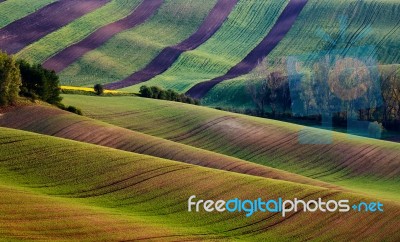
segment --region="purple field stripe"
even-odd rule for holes
[[[157,9],[161,6],[164,0],[144,0],[131,14],[124,18],[100,28],[81,41],[66,48],[54,56],[50,58],[43,63],[43,66],[48,69],[60,72],[84,55],[90,51],[99,47],[118,33],[132,28],[143,23],[155,13]]]
[[[61,0],[50,4],[33,13],[6,26],[0,30],[0,49],[7,52],[9,54],[15,54],[26,46],[33,43],[41,38],[65,25],[82,16],[108,3],[111,0],[87,0],[83,1],[79,0]]]
[[[183,52],[195,49],[209,39],[221,26],[237,3],[237,0],[219,0],[210,12],[196,32],[186,39],[174,46],[170,46],[162,50],[160,54],[156,57],[144,68],[128,77],[123,80],[105,85],[106,89],[119,89],[139,83],[147,81],[164,72],[174,63]]]
[[[233,67],[224,75],[205,82],[198,83],[185,93],[188,95],[195,98],[203,98],[214,86],[223,81],[247,74],[255,68],[259,62],[263,60],[279,43],[285,36],[291,28],[302,10],[307,3],[307,0],[291,0],[279,17],[277,21],[266,37],[239,63]]]

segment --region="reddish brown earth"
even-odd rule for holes
[[[9,110],[5,113],[0,115],[0,126],[28,131],[89,143],[131,152],[139,153],[201,166],[256,176],[288,181],[322,187],[341,189],[334,185],[318,181],[299,175],[274,169],[235,158],[208,151],[195,148],[182,144],[170,141],[122,128],[84,117],[75,115],[55,108],[35,105],[30,106],[18,107]]]
[[[223,116],[212,119],[178,135],[166,135],[166,139],[215,152],[223,153],[229,156],[268,165],[277,164],[280,169],[284,169],[282,165],[289,166],[295,166],[302,164],[302,172],[315,179],[319,179],[333,175],[340,176],[344,179],[355,176],[370,176],[388,179],[398,178],[400,172],[400,155],[398,143],[389,143],[385,146],[364,140],[357,143],[350,140],[334,137],[334,144],[301,144],[298,140],[299,136],[298,131],[288,131],[276,125],[262,123],[234,116]],[[316,139],[323,134],[309,129],[310,139]],[[312,169],[315,167],[322,167],[320,171]],[[213,134],[212,136],[201,134]]]
[[[121,32],[141,24],[151,17],[162,4],[165,0],[145,0],[129,15],[126,17],[103,27],[92,33],[88,37],[77,43],[68,47],[46,61],[42,64],[45,68],[60,72],[88,52],[99,47],[115,35]]]
[[[195,98],[200,98],[204,97],[206,93],[219,83],[226,80],[235,78],[239,76],[247,74],[255,68],[259,62],[263,60],[279,43],[283,39],[294,23],[307,2],[307,0],[291,0],[279,17],[276,23],[265,38],[239,63],[233,67],[224,75],[205,82],[199,83],[192,87],[186,94]]]
[[[83,1],[79,0],[60,0],[46,6],[39,10],[0,29],[0,49],[7,52],[9,54],[15,54],[26,46],[80,17],[108,3],[111,0],[87,0]]]
[[[174,63],[183,52],[195,49],[210,38],[220,27],[236,4],[238,0],[219,0],[212,10],[210,12],[196,32],[180,43],[174,46],[170,46],[162,50],[160,54],[156,57],[144,68],[121,81],[105,85],[106,89],[119,89],[139,83],[147,81],[164,72]]]

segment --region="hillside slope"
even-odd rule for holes
[[[194,50],[183,53],[167,71],[145,83],[148,85],[153,85],[160,86],[167,89],[171,88],[180,92],[184,92],[196,83],[216,77],[224,74],[232,67],[246,57],[250,51],[258,45],[273,27],[280,14],[287,6],[288,0],[270,1],[256,1],[240,0],[219,30],[208,40],[203,44]],[[137,91],[141,84],[134,86],[121,89],[128,91]]]
[[[10,0],[6,1],[2,1],[0,5],[0,16],[3,16],[0,20],[0,28],[1,28],[17,20],[26,16],[51,3],[55,1],[56,0],[30,0],[28,5],[27,3],[26,5],[26,0]]]
[[[98,83],[104,84],[120,80],[143,68],[166,47],[175,45],[187,38],[199,27],[210,11],[215,5],[217,0],[198,1],[192,0],[188,1],[180,0],[166,0],[154,15],[143,24],[133,29],[128,30],[116,35],[103,45],[91,51],[82,57],[65,69],[60,73],[62,82],[67,85],[86,86]]]
[[[264,177],[329,188],[342,189],[332,185],[291,173],[286,172],[216,153],[148,135],[122,128],[88,118],[69,113],[55,108],[42,106],[25,106],[13,110],[3,114],[0,117],[0,126],[39,133],[84,142],[152,156],[223,170],[256,176]]]
[[[306,3],[302,0],[258,1],[238,0],[177,1],[165,0],[156,13],[141,25],[115,35],[109,40],[82,56],[72,63],[68,62],[62,67],[67,67],[61,74],[61,80],[64,85],[91,86],[97,83],[108,84],[125,80],[124,85],[114,85],[113,88],[120,88],[150,79],[147,85],[156,85],[185,93],[196,84],[212,80],[203,85],[207,88],[192,89],[190,95],[200,97],[206,95],[207,103],[219,97],[217,93],[226,92],[231,93],[240,92],[237,96],[243,95],[244,87],[249,78],[240,78],[250,70],[266,55],[273,60],[299,55],[306,55],[310,57],[323,51],[339,50],[346,52],[365,46],[373,47],[375,52],[363,53],[364,58],[373,56],[378,64],[398,64],[400,60],[398,50],[400,23],[397,14],[400,7],[397,1],[390,0],[366,1],[349,0],[351,1],[308,0],[304,8],[298,8],[299,12],[292,14],[289,3]],[[25,0],[13,0],[0,3],[0,11],[7,15],[0,27],[4,38],[0,41],[4,49],[12,52],[23,47],[17,56],[42,63],[72,45],[82,40],[99,28],[128,15],[140,1],[109,0],[104,6],[94,9],[92,13],[83,12],[74,17],[70,13],[65,22],[54,25],[46,20],[36,27],[41,29],[41,35],[34,29],[21,28],[23,19],[28,20],[45,9],[63,2],[51,3],[53,1],[32,1],[32,7],[21,6]],[[196,38],[188,38],[198,32],[204,32],[200,26],[221,2],[228,3],[225,15],[226,19],[218,30],[212,28],[198,44]],[[288,11],[288,21],[279,21],[287,25],[283,33],[277,24],[277,20],[286,7]],[[234,105],[228,100],[226,104],[217,99],[219,106],[228,107]],[[141,84],[127,87],[123,90],[137,91]],[[5,38],[11,27],[13,36]],[[224,83],[239,76],[234,83]],[[218,83],[210,93],[206,94],[213,85]],[[102,19],[94,23],[93,19]],[[175,47],[180,51],[171,51]]]
[[[52,3],[25,17],[17,20],[0,29],[0,49],[7,52],[9,54],[14,54],[18,52],[26,46],[40,39],[50,33],[73,21],[78,18],[99,8],[109,2],[109,0],[89,0],[85,1],[69,0],[60,0]]]
[[[385,202],[385,213],[367,213],[351,211],[347,213],[306,213],[300,212],[287,214],[283,219],[279,214],[257,213],[248,218],[242,213],[188,213],[187,208],[187,198],[194,194],[201,198],[226,199],[237,197],[247,199],[254,199],[260,196],[311,199],[337,199],[348,198],[351,202],[372,201],[369,198],[307,186],[215,170],[112,149],[4,128],[0,128],[0,152],[2,159],[0,166],[1,200],[4,204],[4,196],[8,194],[17,196],[20,206],[9,204],[0,208],[4,213],[0,221],[1,232],[16,240],[21,233],[28,239],[39,238],[35,231],[39,231],[43,239],[52,239],[68,235],[70,231],[87,231],[76,235],[84,239],[94,238],[87,234],[100,222],[99,231],[94,234],[110,237],[128,237],[132,239],[156,237],[172,241],[171,234],[185,240],[189,237],[200,239],[215,238],[256,240],[281,238],[288,240],[313,238],[317,235],[326,240],[335,239],[347,240],[360,239],[396,241],[400,236],[398,227],[400,211],[397,203]],[[126,232],[136,220],[145,228],[141,233]],[[102,233],[103,229],[102,222],[117,222],[108,229],[116,228],[110,233]],[[64,223],[51,223],[53,215],[64,218]],[[29,214],[29,223],[24,223],[19,219],[22,213]],[[86,220],[76,220],[76,213],[80,213]],[[43,223],[43,208],[49,223]],[[157,231],[153,231],[151,225],[157,225]],[[303,227],[301,231],[292,229],[299,226]],[[54,203],[59,208],[53,213]],[[26,204],[26,198],[30,198],[30,205]],[[23,194],[16,191],[23,189]],[[31,227],[32,221],[37,226]],[[95,223],[89,223],[93,218]]]
[[[369,46],[375,50],[375,53],[360,53],[357,58],[363,59],[371,57],[380,65],[395,64],[400,63],[399,47],[400,39],[400,21],[397,16],[400,9],[399,2],[391,0],[369,1],[359,1],[351,0],[349,1],[309,0],[307,4],[288,33],[268,57],[271,60],[278,58],[302,55],[312,57],[313,54],[318,55],[324,51],[335,50],[343,50],[342,52],[349,52],[351,57],[351,53],[361,47]],[[253,81],[254,77],[250,76],[242,76],[234,79],[221,82],[208,92],[204,99],[206,105],[240,109],[254,109],[254,104],[249,93],[246,90],[246,83]]]
[[[60,72],[87,53],[101,46],[117,34],[136,27],[142,24],[153,16],[153,15],[163,3],[163,0],[154,0],[152,1],[144,1],[127,16],[114,22],[100,28],[79,42],[69,46],[47,60],[42,64],[46,68],[56,72]]]
[[[315,129],[306,129],[302,126],[276,121],[235,114],[192,105],[133,97],[98,97],[71,95],[65,95],[64,99],[67,104],[81,107],[87,116],[97,119],[122,127],[219,153],[313,178],[339,185],[360,189],[384,197],[399,199],[398,195],[400,166],[400,144],[382,141]],[[299,131],[305,134],[304,138],[314,142],[322,138],[332,136],[333,144],[300,144],[299,139]],[[103,108],[99,112],[98,104]]]
[[[17,57],[36,63],[43,63],[48,59],[73,44],[80,41],[96,30],[103,26],[111,23],[127,16],[139,5],[140,0],[133,0],[129,1],[121,0],[112,0],[107,4],[100,8],[87,14],[65,26],[55,31],[26,47],[19,52],[18,51]]]
[[[187,240],[193,239],[196,236],[179,236],[170,228],[162,227],[158,224],[128,216],[123,213],[119,213],[82,204],[78,202],[46,195],[35,192],[28,189],[16,186],[4,185],[0,181],[0,212],[2,216],[0,218],[0,238],[4,241],[24,241],[28,240],[49,241],[64,241],[65,239],[77,241],[97,241],[101,240],[114,241],[120,241],[132,239],[144,240],[147,239],[162,239],[162,240],[179,238]],[[213,237],[201,236],[197,236],[205,239],[209,239]],[[12,202],[9,201],[12,196]]]

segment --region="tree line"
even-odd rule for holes
[[[153,86],[149,87],[144,85],[140,87],[139,95],[142,97],[157,99],[166,100],[185,103],[197,105],[200,105],[200,101],[184,94],[179,93],[170,89],[166,90],[156,86]]]
[[[245,111],[248,114],[279,119],[306,119],[320,121],[324,115],[330,116],[336,126],[345,126],[349,117],[361,121],[380,122],[386,129],[400,131],[400,65],[381,66],[377,67],[376,76],[371,77],[370,71],[358,61],[342,61],[339,69],[332,68],[323,60],[314,64],[309,72],[305,72],[297,76],[290,76],[287,72],[287,64],[285,59],[271,65],[267,59],[264,63],[260,63],[259,67],[250,76],[251,81],[246,84],[246,92],[253,101],[256,109]],[[340,76],[347,67],[354,74]]]
[[[25,97],[34,101],[38,99],[57,106],[62,109],[79,114],[83,114],[78,108],[71,106],[66,107],[61,103],[62,99],[60,95],[61,91],[59,85],[59,76],[53,71],[48,70],[37,64],[31,64],[24,60],[17,60],[12,56],[0,51],[0,106],[15,105],[19,97]]]

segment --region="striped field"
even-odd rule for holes
[[[340,185],[375,195],[384,198],[400,200],[398,192],[400,185],[398,178],[400,170],[400,144],[352,136],[340,133],[309,129],[298,125],[235,114],[192,105],[133,97],[96,97],[72,95],[64,95],[65,104],[79,106],[87,116],[115,125],[188,145],[223,154],[270,167],[276,168],[326,182]],[[332,135],[333,139],[333,145],[301,145],[298,140],[298,134],[301,129],[305,133],[305,137],[311,141],[327,136]],[[374,186],[364,186],[366,181]],[[101,112],[97,106],[102,105]]]
[[[245,0],[239,2],[220,29],[215,35],[199,47],[194,50],[183,53],[169,70],[147,82],[146,85],[153,85],[160,86],[167,89],[170,88],[182,92],[186,91],[193,85],[199,82],[211,79],[225,73],[231,67],[240,61],[259,43],[272,27],[279,15],[287,4],[288,0],[270,1],[251,1]],[[141,85],[139,85],[122,89],[128,91],[137,91]]]
[[[1,3],[0,4],[0,28],[1,28],[15,21],[28,15],[49,4],[55,1],[56,0],[30,0],[28,5],[26,0],[8,0]]]
[[[145,23],[135,28],[116,35],[102,46],[88,53],[60,73],[63,84],[85,86],[97,83],[108,83],[122,79],[128,76],[133,72],[140,70],[167,46],[175,45],[186,38],[196,30],[210,10],[215,5],[216,0],[208,1],[199,1],[167,0],[160,8],[154,16]]]
[[[279,238],[285,240],[317,238],[327,240],[362,239],[395,241],[400,237],[398,226],[400,216],[399,203],[385,202],[385,213],[363,213],[359,212],[337,213],[290,213],[283,219],[279,214],[257,213],[247,218],[244,213],[191,213],[187,211],[187,198],[194,194],[200,198],[229,199],[234,197],[252,199],[259,197],[275,197],[313,199],[320,197],[324,199],[348,199],[352,202],[371,201],[371,198],[287,182],[277,181],[195,166],[127,152],[4,128],[0,128],[0,152],[2,159],[0,166],[0,210],[2,214],[0,218],[1,238],[17,239],[17,238],[50,240],[65,238],[70,235],[79,240],[136,239],[182,240],[197,239],[210,240],[214,239],[275,240]],[[13,203],[8,200],[9,195],[14,198]]]
[[[259,165],[235,158],[227,156],[164,139],[159,138],[111,125],[103,122],[72,114],[61,110],[44,106],[24,106],[8,112],[0,116],[0,126],[29,131],[99,145],[118,149],[182,162],[239,173],[311,185],[339,189],[341,188],[325,183],[291,173],[286,172]]]
[[[79,41],[103,25],[113,22],[124,17],[130,13],[140,2],[139,0],[130,1],[122,0],[114,0],[104,6],[90,13],[55,31],[36,42],[26,47],[18,53],[17,57],[25,59],[25,60],[37,63],[42,63],[49,58],[65,48],[78,41]]]

